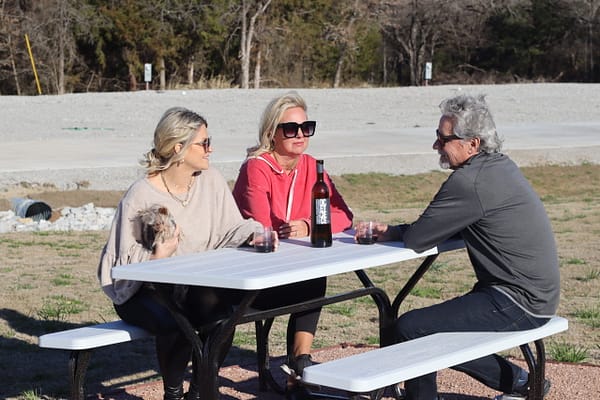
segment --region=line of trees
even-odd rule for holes
[[[154,73],[150,85],[155,89],[219,87],[344,87],[404,85],[422,85],[425,62],[433,62],[433,83],[482,83],[528,81],[562,81],[599,82],[600,0],[114,0],[0,0],[0,94],[32,95],[38,93],[36,77],[44,94],[96,91],[138,90],[144,87],[144,64],[152,63]],[[32,46],[29,53],[26,38]]]

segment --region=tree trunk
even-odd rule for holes
[[[65,94],[65,50],[64,37],[60,34],[59,41],[59,46],[58,69],[58,94]]]
[[[188,68],[187,81],[188,79],[188,85],[192,86],[194,83],[194,61],[192,57],[192,60],[189,61]]]
[[[260,48],[257,52],[256,59],[254,74],[254,88],[259,90],[260,86],[261,74],[261,52]]]
[[[13,74],[14,78],[17,95],[21,95],[21,91],[19,82],[17,69],[16,65],[15,60],[12,43],[12,37],[10,33],[8,35],[8,45],[10,61]]]
[[[346,49],[342,50],[336,64],[336,70],[333,84],[333,88],[338,88],[340,84],[342,71],[344,62],[344,58],[346,54]]]
[[[244,90],[249,88],[250,61],[255,29],[256,21],[259,16],[264,13],[271,2],[271,0],[267,0],[264,4],[257,4],[257,10],[248,21],[247,18],[250,6],[248,4],[249,0],[244,0],[242,3],[242,26],[240,51],[241,65],[241,86]]]
[[[158,61],[159,61],[159,68],[160,86],[160,90],[165,92],[166,88],[166,70],[164,57],[161,56]]]

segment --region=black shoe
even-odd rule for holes
[[[181,385],[176,387],[167,386],[163,386],[164,392],[163,400],[183,400],[184,398],[183,386]]]
[[[200,394],[198,389],[195,384],[191,383],[188,391],[185,395],[184,399],[187,400],[200,400]]]
[[[297,356],[288,356],[287,363],[281,366],[282,370],[296,383],[287,385],[285,391],[285,398],[288,400],[308,400],[312,399],[311,393],[307,386],[304,385],[300,382],[304,368],[313,365],[312,359],[309,354],[304,354]]]
[[[493,400],[527,400],[529,391],[529,387],[530,386],[526,385],[521,388],[517,388],[514,393],[505,393],[501,395],[496,396]],[[547,395],[550,390],[551,386],[551,382],[546,378],[544,381],[543,398]]]
[[[282,369],[289,375],[293,378],[297,379],[301,379],[304,368],[313,365],[312,359],[309,354],[303,354],[295,357],[293,356],[288,356],[287,363],[282,365]]]
[[[300,383],[291,386],[290,385],[286,386],[285,392],[285,396],[286,400],[312,400],[312,395],[308,388]]]

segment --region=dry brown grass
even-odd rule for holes
[[[12,233],[0,235],[0,366],[3,370],[0,398],[17,397],[28,391],[53,398],[67,395],[67,352],[39,349],[36,338],[44,333],[116,318],[111,304],[98,287],[95,274],[98,257],[108,232],[52,232],[48,233]],[[600,186],[600,165],[585,165],[569,167],[551,166],[524,168],[524,172],[544,201],[552,222],[558,244],[562,279],[562,295],[559,314],[570,319],[570,330],[546,342],[549,349],[555,343],[569,344],[585,350],[591,363],[600,364],[600,300]],[[417,216],[445,178],[443,172],[411,176],[365,175],[345,175],[334,179],[358,219],[369,218],[394,223],[411,221]],[[94,353],[88,374],[89,390],[103,392],[121,385],[157,377],[152,340],[103,348]],[[328,306],[323,311],[315,347],[322,347],[344,342],[373,344],[378,341],[376,308],[370,299],[361,298],[347,303]],[[408,298],[400,311],[441,301],[465,292],[475,281],[465,253],[461,251],[442,255]],[[5,191],[0,200],[0,210],[7,209],[8,199],[15,195],[27,195],[45,201],[53,207],[76,206],[92,202],[99,206],[115,206],[122,192],[98,192],[81,190],[69,192],[39,191],[34,188],[20,187]],[[416,262],[375,269],[370,272],[372,279],[389,293],[396,293],[416,266]],[[250,324],[239,327],[229,363],[252,355],[254,327]],[[272,354],[283,354],[286,318],[279,318],[274,325],[271,340]],[[332,292],[360,284],[351,273],[330,278],[328,289]]]

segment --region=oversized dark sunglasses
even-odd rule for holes
[[[453,134],[451,135],[444,135],[437,129],[436,128],[436,133],[437,139],[443,147],[446,143],[455,140],[464,139],[460,137]]]
[[[316,121],[305,121],[300,124],[293,122],[279,123],[276,128],[282,128],[283,136],[286,138],[293,138],[297,136],[298,130],[300,128],[304,137],[309,137],[314,135],[316,126]]]
[[[191,144],[201,146],[203,147],[205,152],[207,152],[211,145],[211,137],[207,137],[207,138],[200,142],[194,142]]]

